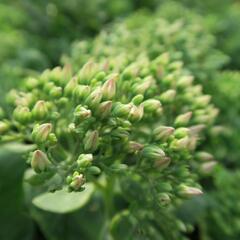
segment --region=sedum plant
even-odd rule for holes
[[[39,77],[26,79],[18,90],[9,91],[7,100],[12,110],[6,117],[2,114],[0,125],[1,142],[16,141],[32,145],[32,151],[28,154],[27,162],[32,169],[25,173],[25,182],[38,187],[30,191],[37,192],[33,202],[36,206],[45,210],[62,213],[81,207],[97,195],[104,201],[105,223],[97,239],[186,239],[182,233],[191,231],[192,227],[175,216],[176,207],[186,198],[202,194],[201,186],[197,183],[202,174],[209,174],[216,163],[211,154],[197,148],[204,140],[206,133],[212,126],[218,111],[211,103],[211,97],[203,93],[201,85],[195,83],[194,76],[184,63],[185,47],[178,47],[178,37],[175,44],[167,44],[172,33],[178,33],[183,26],[181,22],[170,24],[163,20],[155,20],[155,26],[162,26],[160,33],[155,35],[162,41],[152,44],[150,36],[140,27],[132,33],[131,21],[128,28],[120,24],[112,34],[104,32],[90,44],[84,42],[80,44],[80,60],[76,62],[73,56],[73,71],[69,65],[44,71]],[[154,30],[149,22],[146,29]],[[74,199],[69,207],[69,197]],[[63,200],[63,206],[58,205]]]

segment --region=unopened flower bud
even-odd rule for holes
[[[85,100],[90,93],[90,87],[86,85],[77,85],[75,88],[73,93],[74,93],[75,98],[79,101],[81,100]]]
[[[171,202],[171,199],[167,193],[159,193],[158,196],[158,201],[159,201],[161,205],[165,206]]]
[[[209,95],[202,95],[204,96],[200,96],[194,99],[194,103],[195,107],[204,107],[208,105],[211,99],[211,96]]]
[[[153,131],[154,139],[157,140],[165,141],[173,134],[174,130],[174,128],[165,126],[160,126],[156,128]]]
[[[102,88],[103,98],[103,99],[108,100],[112,100],[116,93],[116,80],[118,77],[118,75],[116,74],[112,76],[103,84]]]
[[[51,133],[52,129],[52,124],[48,123],[46,123],[44,124],[35,126],[32,133],[32,136],[34,140],[35,141],[39,143],[43,143],[47,141],[50,133]]]
[[[131,121],[140,121],[142,119],[144,111],[143,113],[143,105],[138,106],[132,105],[132,107],[128,116],[128,119]]]
[[[48,137],[48,141],[51,146],[52,146],[56,145],[58,141],[56,135],[54,133],[50,133]]]
[[[94,152],[97,148],[99,144],[99,135],[97,130],[93,130],[95,131],[89,131],[87,132],[85,137],[83,141],[84,145],[84,147],[85,151],[90,152]]]
[[[92,108],[98,107],[97,106],[100,102],[102,98],[102,92],[101,88],[96,88],[93,92],[92,91],[88,97],[87,96],[86,102],[85,100],[86,105],[90,106]]]
[[[88,171],[89,174],[94,175],[99,175],[101,173],[101,169],[96,166],[90,166],[87,171]]]
[[[82,121],[90,117],[91,117],[91,110],[87,109],[81,105],[79,105],[75,108],[74,113],[75,120],[80,121]]]
[[[166,167],[170,164],[171,160],[169,157],[164,157],[160,159],[159,159],[154,162],[154,166],[159,169],[162,169]]]
[[[132,107],[132,106],[133,105],[129,104],[116,103],[113,109],[113,114],[118,117],[124,117],[128,116]]]
[[[149,99],[145,101],[141,104],[144,106],[144,111],[148,113],[152,113],[162,111],[162,106],[160,101],[155,99]]]
[[[20,106],[19,106],[14,110],[13,115],[16,121],[17,120],[19,122],[24,124],[25,123],[29,122],[31,119],[32,115],[28,107]]]
[[[140,143],[132,141],[131,140],[128,144],[128,150],[130,153],[134,153],[139,151],[143,149],[144,147],[144,145]]]
[[[195,153],[197,154],[195,156],[197,160],[204,161],[212,161],[214,159],[212,154],[205,152],[202,151],[202,152]]]
[[[46,104],[45,101],[41,100],[39,100],[34,106],[32,110],[32,114],[33,118],[37,120],[41,120],[45,118],[46,117],[48,113],[48,109]]]
[[[158,160],[163,159],[165,158],[165,154],[163,150],[160,148],[154,145],[148,145],[143,148],[142,155],[145,158],[150,158],[148,159]]]
[[[142,82],[140,83],[136,83],[138,84],[133,85],[133,89],[132,89],[134,93],[139,94],[144,94],[147,90],[152,84],[154,81],[152,77],[151,76],[147,76],[149,77],[144,78]]]
[[[84,183],[85,183],[85,179],[83,175],[84,174],[80,174],[77,172],[76,171],[73,175],[71,183],[69,185],[70,188],[76,191],[80,190]]]
[[[54,86],[56,87],[54,87],[50,90],[49,95],[53,98],[60,98],[62,95],[62,88],[60,87]]]
[[[180,187],[179,192],[181,195],[191,197],[191,196],[195,196],[203,194],[203,193],[199,188],[186,186],[187,185],[182,184]]]
[[[217,162],[215,161],[211,161],[209,162],[203,163],[200,168],[201,172],[207,174],[211,173],[216,165],[217,165]]]
[[[177,128],[174,133],[174,136],[178,139],[184,138],[185,137],[189,135],[190,130],[187,128],[180,127],[182,128]]]
[[[160,95],[160,100],[165,103],[169,103],[173,102],[173,99],[174,101],[176,95],[176,91],[172,89],[168,90]]]
[[[33,168],[36,173],[40,173],[46,171],[49,167],[51,164],[46,154],[40,150],[37,150],[33,152],[31,163],[31,167]]]
[[[0,122],[0,134],[2,134],[6,132],[6,130],[7,132],[10,127],[9,123],[1,121]]]
[[[192,112],[189,112],[182,114],[178,116],[175,120],[174,124],[177,126],[186,126],[189,122],[192,116]]]
[[[101,118],[106,118],[111,113],[112,105],[112,101],[104,101],[106,102],[102,102],[99,106],[97,111]]]
[[[171,142],[170,147],[170,148],[174,150],[178,150],[187,149],[189,144],[189,138],[187,137],[186,137],[179,139],[175,139]]]
[[[142,104],[142,102],[144,98],[145,97],[141,94],[136,95],[134,98],[133,98],[131,102],[135,105],[139,105],[141,102]]]
[[[98,69],[95,63],[91,61],[90,61],[86,63],[82,68],[79,73],[79,83],[84,84],[89,84],[93,78],[96,73],[97,73]]]
[[[178,70],[182,68],[183,64],[183,62],[181,61],[175,61],[169,64],[169,69],[174,70]]]
[[[80,154],[77,161],[78,167],[83,168],[85,168],[91,166],[93,159],[93,155],[91,154]]]
[[[64,89],[64,94],[67,96],[71,96],[73,94],[74,90],[77,86],[78,85],[77,78],[75,77],[71,79],[67,84]]]
[[[191,86],[194,79],[193,76],[184,76],[180,78],[177,82],[177,86],[183,88],[190,86]]]

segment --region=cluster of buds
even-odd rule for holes
[[[96,183],[103,175],[120,174],[120,186],[123,176],[133,174],[144,192],[149,188],[149,181],[155,183],[160,202],[165,203],[177,196],[181,197],[183,190],[188,195],[201,194],[200,190],[192,187],[196,185],[191,169],[202,162],[195,158],[197,145],[203,138],[204,128],[212,125],[217,114],[215,107],[210,103],[211,99],[209,95],[204,95],[201,86],[195,83],[194,77],[186,69],[184,63],[173,48],[167,46],[159,51],[148,49],[154,39],[148,37],[141,28],[135,34],[131,34],[127,26],[121,25],[112,33],[101,35],[93,41],[89,51],[84,50],[83,59],[92,57],[94,59],[84,64],[73,64],[73,70],[68,64],[63,68],[58,67],[52,70],[47,70],[35,79],[28,79],[23,85],[21,91],[12,90],[7,99],[15,107],[11,117],[12,121],[2,120],[0,127],[2,133],[9,137],[16,135],[23,141],[31,142],[36,145],[36,149],[32,154],[31,165],[37,175],[51,171],[52,175],[57,174],[61,179],[62,187],[66,187],[71,191],[83,191],[85,182],[92,181]],[[165,31],[154,33],[154,37],[168,36],[169,32]],[[209,158],[206,154],[198,153],[198,158]],[[159,25],[168,26],[164,21],[157,21]],[[212,167],[208,164],[201,167],[206,170]],[[177,28],[175,23],[170,29]],[[158,184],[159,180],[167,185]]]

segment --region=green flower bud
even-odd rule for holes
[[[134,84],[132,88],[132,91],[137,94],[144,94],[154,82],[154,79],[150,76],[149,76],[145,78],[139,83]]]
[[[50,133],[48,137],[48,141],[51,146],[52,146],[56,145],[58,141],[56,135],[54,133]]]
[[[91,154],[80,154],[77,161],[78,167],[83,168],[85,168],[91,166],[93,159],[93,155]]]
[[[144,96],[140,94],[137,95],[133,98],[131,102],[135,105],[137,105],[141,104],[144,98]]]
[[[171,142],[170,147],[171,149],[176,150],[181,150],[188,149],[189,145],[189,138],[187,137],[186,137],[179,139],[175,139]]]
[[[101,173],[101,169],[95,166],[90,166],[88,169],[88,173],[92,175],[99,175]]]
[[[24,124],[30,121],[32,116],[32,115],[28,107],[20,106],[19,106],[14,110],[13,115],[16,121],[17,121]]]
[[[164,206],[168,205],[171,201],[171,199],[167,193],[159,193],[158,196],[158,200],[160,204]]]
[[[119,128],[113,130],[112,132],[111,130],[111,134],[113,138],[118,140],[120,139],[124,141],[128,140],[129,136],[129,132],[125,129],[121,127],[117,127]]]
[[[197,107],[204,107],[208,105],[211,99],[211,96],[209,95],[202,95],[204,96],[200,96],[194,99],[194,106]]]
[[[166,53],[161,54],[156,60],[157,63],[163,65],[167,65],[168,64],[170,60],[170,56],[168,52],[164,52]]]
[[[118,77],[118,76],[119,75],[115,74],[111,77],[103,84],[102,89],[103,99],[108,100],[112,100],[116,93],[116,81]]]
[[[2,134],[8,131],[10,127],[9,123],[1,121],[0,122],[0,134]]]
[[[30,77],[32,78],[28,78],[26,81],[25,85],[28,90],[31,90],[35,88],[39,85],[39,81],[35,78]]]
[[[192,116],[192,112],[189,112],[182,114],[178,116],[175,120],[174,125],[179,126],[186,126],[189,122]]]
[[[177,85],[178,87],[185,88],[192,85],[193,80],[194,80],[193,76],[185,76],[181,77],[179,80],[178,78]]]
[[[101,88],[96,88],[93,92],[92,91],[88,97],[87,96],[86,102],[85,100],[86,105],[90,106],[92,108],[98,107],[97,106],[100,102],[102,98],[102,92]]]
[[[182,128],[184,127],[180,128],[179,128],[175,130],[174,135],[177,139],[180,139],[188,136],[190,131],[188,128]]]
[[[32,110],[32,115],[34,119],[39,120],[43,120],[48,114],[48,109],[45,101],[41,100],[39,100],[34,106]]]
[[[165,141],[173,134],[174,130],[174,128],[165,126],[160,126],[156,128],[153,131],[154,139],[157,140]]]
[[[179,185],[179,193],[184,196],[188,197],[195,196],[203,194],[203,192],[198,188],[194,187],[190,187],[183,184],[182,183],[180,187]]]
[[[164,157],[160,159],[158,159],[154,162],[154,166],[159,169],[162,169],[166,167],[170,164],[171,160],[169,157]]]
[[[175,61],[171,63],[170,63],[168,67],[170,70],[178,70],[182,68],[183,64],[183,62],[181,61]]]
[[[84,145],[84,147],[85,151],[89,152],[93,152],[98,148],[99,142],[99,135],[97,130],[93,130],[95,131],[89,131],[87,132],[85,137],[83,141]]]
[[[124,117],[128,116],[131,110],[132,106],[133,105],[129,104],[116,103],[113,109],[113,114],[118,117]]]
[[[195,153],[197,154],[195,156],[197,160],[204,161],[212,161],[214,158],[212,154],[205,152],[202,151],[202,152]]]
[[[75,108],[74,113],[75,120],[80,121],[82,121],[90,117],[91,117],[91,110],[86,109],[86,108],[81,105],[79,105]]]
[[[132,107],[129,113],[128,118],[129,120],[134,122],[136,121],[140,121],[142,119],[144,111],[143,109],[143,105],[138,106],[132,105]]]
[[[37,150],[33,152],[31,163],[31,167],[33,168],[36,173],[40,173],[46,171],[49,167],[51,164],[51,163],[45,153],[40,150]]]
[[[50,90],[49,95],[53,98],[60,98],[62,95],[62,88],[60,87],[54,87]]]
[[[158,113],[162,112],[162,106],[160,101],[155,99],[149,99],[147,100],[142,103],[144,107],[144,111],[148,113],[158,112]]]
[[[67,96],[71,96],[73,93],[75,88],[77,87],[78,83],[77,78],[75,77],[73,77],[67,84],[64,89],[64,94]]]
[[[32,135],[33,139],[38,143],[43,143],[47,141],[50,133],[51,133],[52,129],[52,124],[48,123],[47,123],[40,125],[36,125],[33,130]]]
[[[106,102],[102,102],[99,106],[97,110],[98,113],[102,119],[108,117],[110,115],[112,107],[112,101],[104,101]]]
[[[160,95],[160,100],[165,103],[170,103],[174,101],[176,95],[176,91],[172,89],[168,90]]]
[[[90,93],[90,87],[86,85],[77,85],[75,88],[73,93],[74,93],[75,98],[79,101],[81,100],[85,100]]]
[[[156,160],[164,159],[165,158],[165,154],[163,150],[160,148],[154,145],[147,145],[149,146],[145,146],[142,151],[142,155],[144,158]]]
[[[95,63],[91,61],[88,62],[84,65],[80,71],[78,76],[79,80],[79,83],[84,84],[89,84],[93,78],[96,73],[97,73],[98,69]]]

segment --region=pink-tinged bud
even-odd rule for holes
[[[180,194],[181,194],[188,197],[200,195],[204,194],[203,193],[199,188],[186,186],[187,185],[182,184],[180,187]]]
[[[157,63],[163,65],[164,65],[168,64],[170,60],[170,56],[168,52],[164,52],[166,53],[161,54],[156,60]]]
[[[111,77],[104,83],[102,87],[103,99],[108,100],[109,100],[113,99],[116,93],[116,81],[118,77],[118,75],[116,74]]]
[[[192,116],[192,112],[189,112],[182,114],[178,116],[175,120],[174,124],[177,126],[186,126],[189,122]]]
[[[159,169],[161,169],[165,168],[170,164],[171,160],[169,157],[164,157],[160,159],[159,159],[154,162],[155,167]]]
[[[174,128],[165,126],[160,126],[158,127],[153,130],[153,134],[156,141],[157,140],[166,141],[173,133],[174,132]]]
[[[112,101],[104,101],[106,102],[102,102],[99,106],[98,111],[98,113],[102,119],[105,118],[110,115],[112,107]]]
[[[144,113],[143,106],[142,104],[139,106],[132,105],[132,107],[128,116],[128,118],[129,120],[134,122],[136,121],[140,121],[142,118]]]
[[[215,161],[211,161],[209,162],[203,163],[200,168],[201,172],[207,174],[211,173],[217,164],[217,162]]]
[[[212,154],[205,152],[197,152],[195,156],[197,160],[204,161],[212,161],[214,158]]]
[[[39,120],[43,120],[46,116],[47,118],[48,113],[48,109],[45,101],[41,100],[39,100],[34,106],[32,110],[32,115],[34,119]]]
[[[189,128],[190,132],[191,137],[192,136],[196,136],[197,135],[205,129],[207,127],[203,124],[198,124],[200,125],[196,125]]]
[[[51,163],[48,158],[46,154],[40,150],[37,150],[33,152],[31,163],[31,167],[33,168],[36,173],[40,173],[46,171],[49,167],[51,164]]]
[[[92,92],[91,92],[89,96],[87,98],[85,102],[86,104],[87,105],[92,108],[93,108],[97,107],[100,102],[102,98],[102,92],[101,88],[97,88]]]
[[[80,121],[82,121],[90,117],[91,117],[91,110],[86,109],[86,108],[81,105],[79,105],[75,108],[74,113],[75,120]]]
[[[79,78],[79,83],[84,84],[89,84],[98,70],[97,66],[94,62],[90,61],[88,62],[84,65],[80,71],[78,76]]]
[[[84,174],[80,174],[76,172],[76,173],[73,174],[72,180],[70,184],[69,185],[72,189],[76,191],[81,189],[81,188],[84,184],[85,183],[85,179],[83,175]]]
[[[172,89],[168,90],[160,95],[160,100],[165,103],[170,103],[174,101],[176,95],[176,91]]]
[[[93,130],[95,131],[89,131],[87,132],[85,137],[83,141],[84,145],[84,147],[85,151],[90,152],[94,152],[98,148],[99,142],[99,135],[97,130]]]
[[[77,87],[78,83],[77,78],[75,77],[73,77],[67,84],[64,89],[64,94],[67,96],[71,96],[73,93],[75,88]]]
[[[131,140],[128,144],[128,150],[131,154],[132,153],[138,152],[144,148],[144,145],[140,143],[132,141]]]
[[[47,141],[50,133],[51,133],[52,129],[52,124],[48,123],[47,123],[40,125],[36,125],[33,130],[32,135],[33,139],[38,143],[43,143]]]
[[[132,89],[134,93],[139,94],[143,94],[144,96],[144,94],[150,86],[154,83],[154,79],[150,76],[147,76],[149,77],[144,78],[141,83],[138,83],[132,86],[134,87]]]

